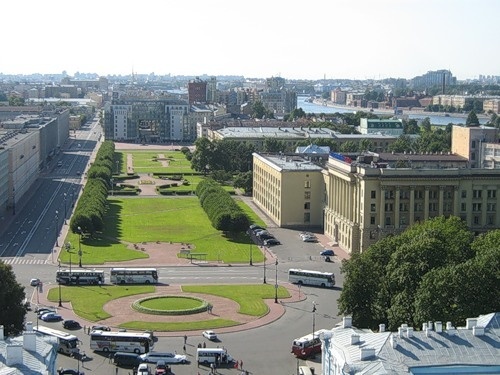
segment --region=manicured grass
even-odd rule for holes
[[[155,322],[133,321],[118,325],[119,327],[134,330],[150,330],[160,332],[192,331],[197,330],[204,330],[235,326],[241,324],[241,323],[230,320],[217,318],[212,320],[189,321],[183,322],[175,322],[167,323]]]
[[[83,318],[94,322],[105,319],[111,316],[103,310],[103,306],[109,301],[127,296],[149,293],[155,292],[155,286],[126,286],[104,285],[102,286],[61,286],[61,298],[64,303],[71,302],[74,312]],[[50,289],[48,293],[48,300],[55,303],[59,300],[58,287]]]
[[[128,296],[155,292],[156,288],[152,286],[125,286],[106,285],[102,286],[61,286],[61,296],[64,303],[71,303],[76,314],[87,320],[95,322],[111,317],[103,309],[104,305],[111,300]],[[236,301],[240,306],[240,313],[252,316],[264,316],[268,311],[267,305],[262,300],[274,298],[274,285],[266,284],[257,285],[199,285],[183,286],[182,290],[186,292],[221,296]],[[221,318],[216,319],[166,323],[156,323],[145,321],[133,321],[122,323],[120,327],[139,330],[172,331],[213,329],[238,325],[238,322]],[[49,289],[48,299],[55,304],[58,300],[58,287]],[[278,298],[282,299],[291,297],[285,287],[279,286],[278,291]],[[214,313],[218,314],[214,306]]]
[[[147,308],[151,309],[160,310],[182,310],[193,309],[202,306],[203,303],[201,301],[187,297],[176,297],[170,296],[168,297],[162,297],[146,300],[141,302],[140,305]]]
[[[122,168],[123,171],[126,168],[127,154],[131,154],[133,159],[133,168],[135,173],[192,173],[191,165],[190,161],[188,161],[183,153],[179,151],[159,151],[135,151],[132,150],[128,151],[115,152],[115,159],[118,158],[124,163],[125,168]],[[168,161],[168,165],[164,166],[164,163],[155,159],[160,155],[164,155],[166,161]]]
[[[240,306],[239,313],[254,316],[262,316],[268,312],[268,306],[264,303],[263,299],[271,299],[275,297],[275,289],[274,285],[266,284],[261,284],[257,285],[195,285],[183,286],[182,290],[189,293],[196,293],[216,295],[231,299],[237,302]],[[289,298],[290,294],[286,288],[279,286],[278,289],[278,299]],[[214,313],[216,313],[215,308],[214,306]]]

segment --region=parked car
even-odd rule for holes
[[[269,234],[264,234],[260,236],[257,238],[261,241],[263,241],[271,239],[275,239],[275,237],[273,235]]]
[[[204,337],[210,340],[215,341],[217,338],[217,336],[215,332],[211,330],[207,330],[202,332],[203,337]]]
[[[249,230],[252,231],[256,232],[254,231],[258,230],[262,230],[266,229],[262,227],[254,224],[253,224],[249,226]]]
[[[53,312],[49,312],[44,314],[39,318],[42,320],[46,322],[52,322],[59,321],[63,320],[62,316],[56,313]]]
[[[269,232],[266,230],[258,230],[260,231],[256,231],[255,234],[258,237],[260,237],[264,235],[271,235],[270,232]]]
[[[103,325],[94,325],[90,328],[93,330],[107,331],[111,331],[111,328],[109,326]]]
[[[49,313],[56,313],[56,311],[54,309],[50,308],[41,308],[36,311],[39,318],[41,318],[42,315]]]
[[[301,232],[299,235],[302,240],[305,237],[315,237],[315,234],[314,234],[310,232]]]
[[[118,366],[127,367],[137,367],[141,362],[141,360],[138,354],[134,353],[122,352],[116,352],[113,356],[113,363]]]
[[[316,237],[317,236],[303,236],[302,239],[303,242],[316,242],[318,241]]]
[[[271,246],[278,245],[282,244],[275,238],[271,238],[264,240],[264,243],[262,243],[266,246]]]
[[[156,352],[152,351],[147,353],[141,354],[140,357],[143,362],[156,363],[161,360],[167,363],[187,363],[187,355],[182,355],[166,352]]]
[[[33,286],[39,286],[40,282],[40,279],[36,278],[32,278],[30,281],[30,285]]]
[[[81,327],[80,323],[74,320],[70,320],[65,320],[63,323],[63,327],[66,329],[80,329]]]
[[[57,374],[62,375],[84,375],[84,372],[79,371],[76,369],[59,369],[58,371],[57,369]]]
[[[334,256],[334,251],[330,249],[326,249],[328,250],[321,251],[320,254],[322,256]]]

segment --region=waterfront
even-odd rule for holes
[[[305,101],[306,97],[299,96],[297,100],[297,108],[302,108],[305,113],[329,114],[334,113],[352,113],[358,111],[363,111],[368,112],[368,108],[350,107],[344,106],[322,105]],[[436,125],[447,125],[451,123],[454,124],[464,124],[468,115],[452,115],[446,116],[443,114],[432,114],[428,112],[418,111],[413,111],[410,113],[403,112],[402,118],[408,116],[409,119],[413,119],[422,120],[427,117],[430,119],[431,124]],[[391,110],[386,110],[374,109],[373,113],[379,115],[389,115],[393,114]],[[478,116],[480,124],[484,124],[488,121],[488,117],[482,116]]]

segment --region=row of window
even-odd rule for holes
[[[486,220],[486,225],[491,226],[496,226],[496,220],[495,215],[487,215]],[[475,214],[472,218],[473,225],[481,225],[481,216]],[[404,226],[408,224],[406,216],[401,216],[399,225]],[[393,225],[392,217],[386,217],[384,226],[389,226]],[[370,224],[374,226],[377,222],[376,216],[370,216]],[[466,215],[459,215],[463,221],[466,221],[467,219]],[[415,222],[418,222],[422,219],[418,216],[415,217]],[[370,237],[375,239],[375,233],[371,233]]]
[[[384,190],[384,196],[387,200],[394,199],[396,191],[394,190]],[[410,199],[410,190],[399,190],[399,199]],[[414,199],[423,199],[426,193],[422,190],[414,190]],[[472,190],[472,198],[478,199],[482,198],[483,190]],[[429,199],[438,199],[439,195],[439,192],[435,190],[429,190]],[[486,197],[491,199],[496,198],[496,190],[486,190]],[[453,195],[452,191],[446,190],[443,195],[445,199],[452,199]],[[377,191],[372,189],[371,194],[371,199],[377,199]],[[461,198],[467,198],[467,190],[461,190]]]

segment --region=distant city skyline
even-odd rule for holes
[[[137,3],[90,0],[76,4],[58,0],[37,1],[27,0],[23,2],[10,2],[5,4],[0,74],[60,73],[65,70],[70,76],[78,72],[105,75],[151,74],[180,76],[223,75],[237,75],[252,78],[279,76],[288,79],[355,79],[412,78],[432,70],[447,69],[460,80],[477,78],[481,75],[499,76],[500,51],[494,42],[500,33],[497,16],[500,12],[500,0],[369,0],[316,0],[300,3],[278,0],[272,1],[256,0],[247,4],[225,0],[190,0],[170,2],[150,0]]]

